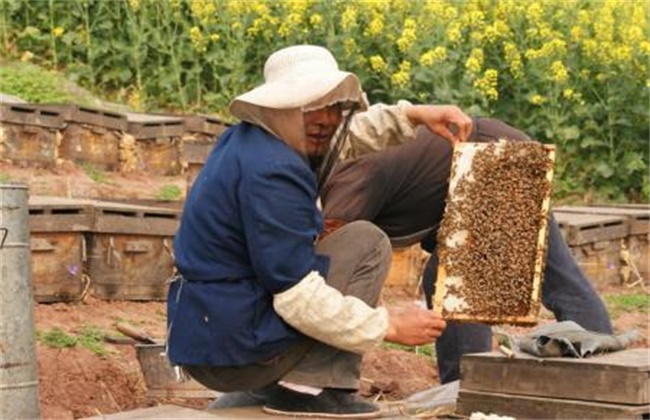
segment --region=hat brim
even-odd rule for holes
[[[246,104],[273,109],[303,109],[307,107],[312,109],[316,108],[315,104],[321,104],[325,102],[333,103],[340,102],[356,102],[363,106],[362,92],[360,83],[357,77],[352,73],[341,71],[331,72],[315,73],[303,76],[297,79],[289,79],[263,84],[235,98],[231,106],[231,112],[235,114],[238,107]]]

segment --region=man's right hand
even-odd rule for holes
[[[389,326],[388,331],[384,339],[390,342],[411,346],[429,344],[440,336],[446,326],[446,322],[442,319],[440,315],[430,310],[424,309],[414,304],[402,309],[389,312]]]

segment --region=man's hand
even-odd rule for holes
[[[423,125],[431,131],[445,138],[453,144],[466,141],[471,133],[472,127],[472,119],[456,106],[450,105],[411,105],[406,110],[406,114],[413,125]]]
[[[430,311],[413,304],[399,311],[389,313],[389,328],[384,340],[396,343],[411,346],[421,345],[430,343],[439,337],[446,326],[446,324],[439,314]]]

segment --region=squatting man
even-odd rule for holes
[[[220,399],[224,405],[252,398],[264,405],[264,410],[275,414],[365,418],[378,416],[379,408],[355,395],[359,383],[361,355],[385,340],[405,345],[422,345],[431,342],[441,335],[446,323],[437,314],[416,305],[392,313],[376,305],[391,262],[391,244],[383,231],[368,221],[353,221],[324,236],[319,193],[339,157],[356,158],[415,138],[415,128],[420,125],[452,142],[467,140],[473,121],[455,106],[413,105],[403,102],[393,106],[379,105],[368,107],[357,76],[340,70],[332,54],[321,46],[299,45],[278,50],[267,59],[264,70],[264,83],[234,99],[229,111],[243,122],[230,127],[219,140],[189,193],[174,245],[176,264],[180,274],[170,286],[168,297],[168,353],[171,361],[205,386],[227,394]]]

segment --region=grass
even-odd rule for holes
[[[79,165],[89,178],[91,178],[94,182],[101,183],[108,183],[108,177],[106,173],[98,169],[90,163],[86,162],[81,162]]]
[[[18,97],[28,102],[37,103],[65,103],[72,102],[73,98],[65,87],[68,83],[66,79],[61,75],[44,69],[29,63],[18,62],[0,67],[0,90],[4,93]]]
[[[646,293],[625,293],[627,294],[606,295],[603,298],[610,314],[614,318],[619,316],[624,313],[631,312],[641,312],[650,313],[650,296]]]
[[[433,344],[429,344],[421,346],[407,346],[394,343],[386,342],[382,342],[382,348],[389,349],[400,350],[409,352],[428,357],[433,357],[435,354],[435,348]]]
[[[165,185],[158,189],[155,195],[156,199],[166,201],[173,201],[179,199],[182,193],[179,187],[175,185]]]
[[[36,331],[37,340],[45,346],[53,348],[70,348],[78,345],[87,349],[95,354],[102,356],[109,354],[111,352],[104,346],[104,339],[107,333],[100,328],[95,326],[88,325],[83,327],[77,334],[69,334],[59,328],[54,328],[47,331]]]
[[[77,344],[77,339],[74,335],[70,335],[65,332],[59,328],[54,328],[46,332],[37,331],[36,334],[37,340],[43,344],[48,347],[55,348],[64,348],[73,347]]]

